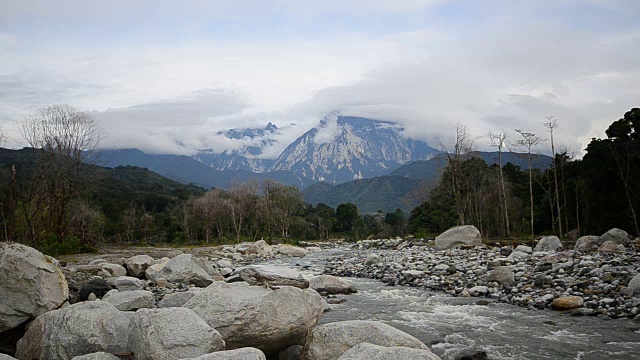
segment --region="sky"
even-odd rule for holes
[[[517,140],[516,128],[549,138],[542,124],[546,116],[555,116],[560,124],[553,138],[579,157],[591,138],[602,137],[608,125],[640,102],[640,0],[322,0],[213,0],[209,1],[117,0],[0,0],[0,128],[10,135],[10,145],[21,146],[15,123],[40,107],[64,103],[90,113],[103,129],[102,148],[138,148],[151,153],[192,154],[202,149],[221,151],[248,145],[248,140],[230,141],[217,133],[228,128],[263,127],[270,121],[282,128],[263,156],[275,157],[291,142],[332,112],[397,122],[405,128],[405,135],[434,144],[453,135],[455,123],[467,124],[479,150],[488,148],[487,132],[507,131],[509,140]]]

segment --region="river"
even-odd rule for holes
[[[457,298],[416,288],[400,286],[388,286],[380,281],[358,278],[347,278],[359,289],[357,294],[338,296],[347,300],[341,304],[331,305],[332,310],[324,314],[320,323],[348,320],[379,320],[415,336],[426,344],[443,359],[452,359],[454,354],[461,349],[471,347],[484,349],[491,359],[627,359],[640,358],[640,324],[627,319],[614,320],[604,316],[592,317],[576,317],[549,310],[531,310],[513,305],[492,303],[487,305],[477,305],[478,298]],[[302,259],[283,259],[270,261],[271,264],[297,268],[306,276],[321,273],[324,263],[330,258],[339,254],[341,250],[331,250],[312,254]]]

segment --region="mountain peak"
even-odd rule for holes
[[[270,132],[274,132],[279,129],[278,128],[276,125],[271,122],[268,122],[267,126],[265,127],[265,131]]]

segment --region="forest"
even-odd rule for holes
[[[614,226],[640,236],[638,206],[640,202],[640,108],[631,109],[606,129],[606,138],[591,140],[581,158],[577,158],[563,146],[553,142],[553,132],[562,124],[552,116],[546,119],[547,134],[535,134],[516,129],[517,139],[507,139],[507,132],[489,133],[485,141],[496,149],[499,158],[496,165],[489,165],[474,154],[477,138],[473,138],[463,124],[458,124],[452,138],[439,144],[447,165],[436,181],[420,187],[413,195],[420,198],[420,204],[407,215],[399,209],[394,212],[361,213],[356,205],[346,202],[334,208],[323,204],[306,205],[300,189],[270,180],[236,183],[228,189],[205,189],[172,181],[146,169],[128,166],[112,168],[101,167],[99,153],[100,130],[90,116],[69,106],[51,106],[40,110],[18,124],[21,135],[29,146],[19,150],[1,148],[6,137],[0,129],[0,232],[2,240],[26,243],[53,255],[91,250],[97,246],[114,243],[141,244],[218,244],[260,239],[275,242],[339,238],[357,240],[368,237],[384,238],[399,236],[431,237],[455,225],[474,224],[485,238],[525,240],[544,234],[555,234],[568,240],[587,234],[601,234]],[[546,145],[554,156],[551,166],[543,171],[531,165],[524,169],[502,160],[502,153],[518,151],[531,164]]]

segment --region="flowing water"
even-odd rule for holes
[[[417,337],[444,359],[451,359],[456,352],[464,348],[472,347],[484,349],[492,359],[640,359],[640,323],[621,319],[615,320],[604,317],[576,317],[549,310],[530,310],[512,305],[502,304],[476,305],[478,298],[457,298],[416,288],[400,286],[389,286],[376,280],[349,278],[359,290],[357,294],[339,296],[347,300],[343,304],[331,305],[331,311],[324,314],[321,323],[348,320],[379,320]],[[310,275],[322,269],[325,261],[340,252],[332,251],[313,254],[303,259],[292,259],[279,260],[275,263],[298,268],[303,274]]]

